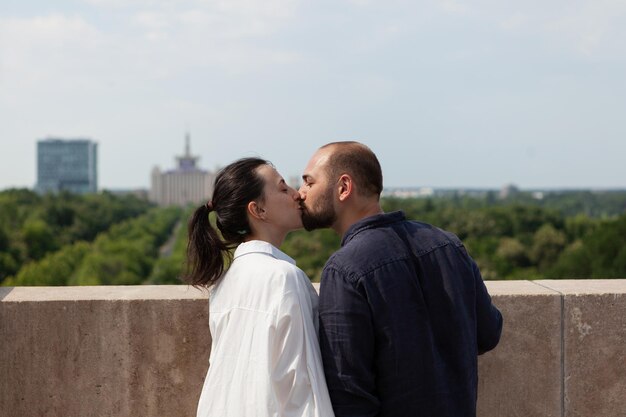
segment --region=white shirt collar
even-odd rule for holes
[[[241,243],[236,249],[234,255],[235,259],[244,255],[252,253],[262,253],[267,254],[273,257],[290,263],[296,265],[295,260],[290,257],[271,244],[267,242],[258,240],[253,240],[247,242]]]

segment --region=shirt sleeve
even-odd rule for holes
[[[277,313],[275,339],[273,344],[271,377],[273,392],[279,408],[279,417],[320,417],[333,416],[332,408],[324,379],[319,350],[312,314],[312,304],[305,287],[296,283],[293,288],[286,292],[283,296]],[[302,277],[291,277],[299,279]]]
[[[380,402],[376,394],[374,354],[375,345],[372,318],[366,295],[338,271],[327,267],[323,273],[320,289],[320,345],[328,389],[336,417],[353,416],[365,417],[378,415]]]
[[[477,343],[478,353],[482,354],[495,348],[499,342],[503,324],[503,319],[501,313],[493,304],[476,263],[472,260],[476,289],[476,314],[477,336]]]

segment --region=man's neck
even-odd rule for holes
[[[342,215],[341,214],[332,228],[338,235],[343,237],[347,231],[352,225],[365,218],[384,213],[378,200],[376,200],[363,204],[354,205],[351,207],[344,207]]]

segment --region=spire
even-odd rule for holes
[[[190,135],[188,131],[185,134],[185,154],[181,156],[176,157],[178,164],[178,170],[193,170],[197,169],[196,167],[196,163],[199,157],[191,155],[190,146]]]

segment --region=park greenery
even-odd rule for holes
[[[145,201],[132,196],[119,196],[106,192],[81,196],[68,193],[40,195],[25,189],[12,189],[0,192],[0,283],[8,277],[16,274],[24,266],[41,260],[46,256],[78,242],[91,242],[101,233],[122,221],[133,218],[147,211],[152,206]]]
[[[452,193],[430,198],[383,198],[382,205],[385,212],[402,210],[409,219],[428,223],[452,232],[460,237],[479,266],[484,279],[492,280],[519,279],[543,279],[626,278],[626,192],[608,192],[570,191],[547,194],[541,198],[533,197],[531,193],[518,193],[506,198],[499,198],[493,191],[470,196]],[[310,234],[301,230],[289,235],[281,248],[298,261],[298,265],[314,280],[319,280],[325,260],[340,246],[340,238],[328,230],[320,230]]]
[[[82,196],[67,194],[41,196],[27,190],[7,190],[0,193],[0,285],[92,285],[177,284],[184,272],[187,241],[187,222],[194,208],[158,208],[138,198],[104,193]],[[454,192],[423,198],[382,198],[382,206],[386,212],[402,210],[409,219],[429,223],[459,235],[478,264],[485,280],[502,279],[626,278],[626,191],[578,191],[548,192],[541,195],[518,192],[503,198],[490,191],[483,193],[465,194]],[[299,231],[289,234],[282,247],[314,281],[319,280],[325,261],[340,245],[340,237],[329,229],[311,232]]]

